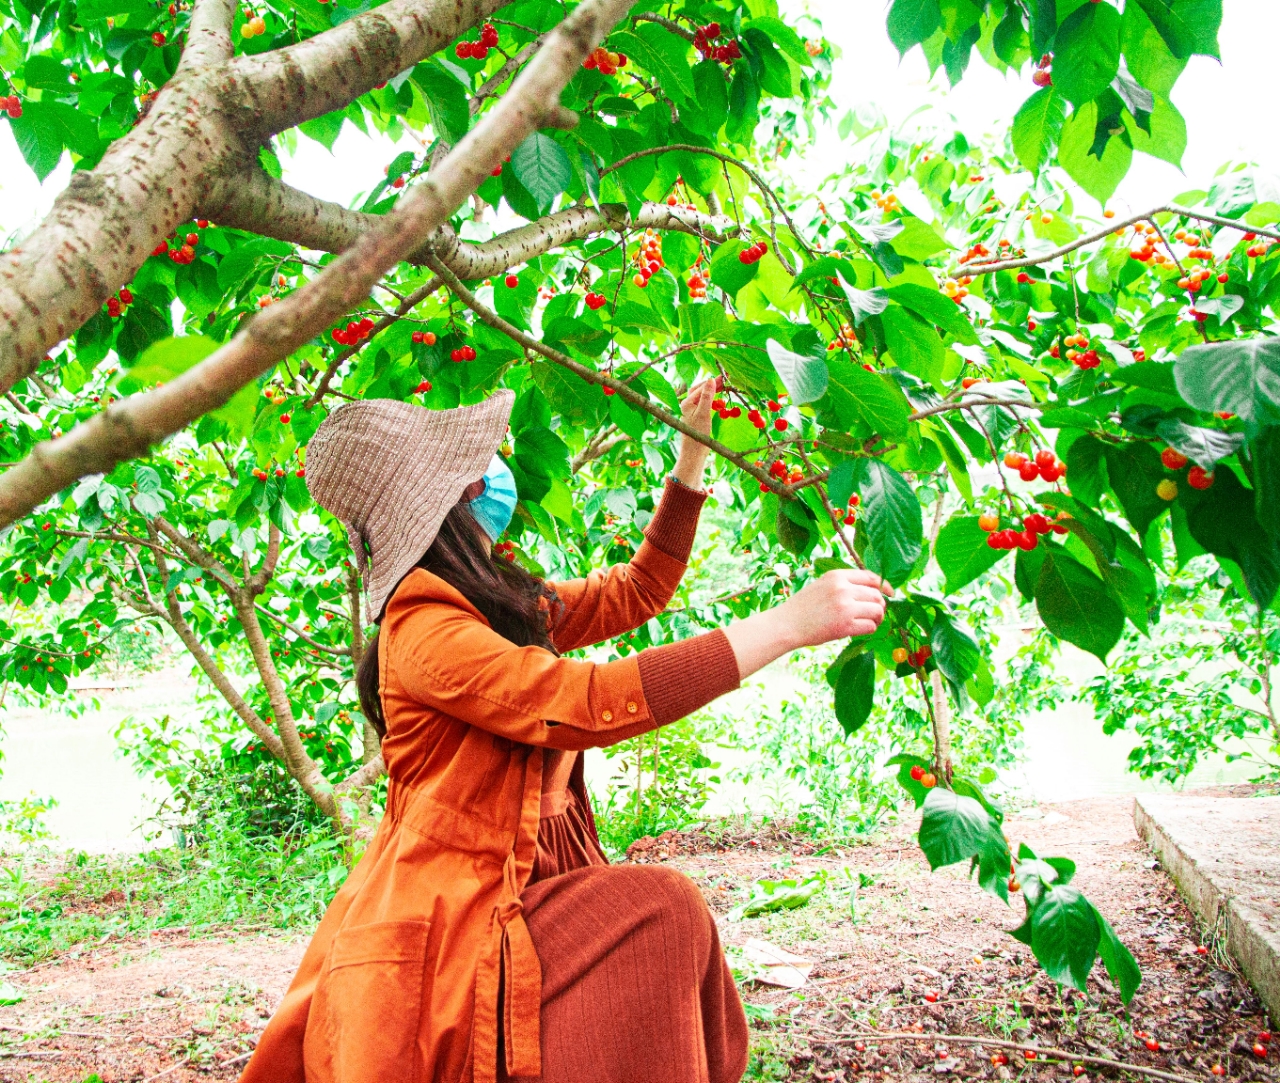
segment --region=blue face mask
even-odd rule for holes
[[[491,540],[496,543],[511,521],[517,501],[517,491],[514,476],[503,460],[496,453],[483,477],[484,491],[470,502],[471,513]]]

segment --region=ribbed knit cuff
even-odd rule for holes
[[[740,678],[737,658],[727,637],[721,629],[677,642],[645,649],[637,655],[641,685],[653,720],[659,726],[671,723],[692,713],[722,695],[739,688]]]
[[[708,494],[688,487],[673,478],[667,478],[658,507],[644,533],[651,545],[682,563],[687,563],[694,543],[700,512]]]

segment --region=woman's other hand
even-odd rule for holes
[[[842,569],[828,572],[810,581],[797,593],[779,606],[732,624],[725,630],[738,661],[740,677],[744,678],[791,650],[855,636],[868,635],[878,628],[884,617],[886,597],[892,594],[892,587],[875,574],[864,570]]]
[[[704,445],[682,434],[677,462],[673,474],[674,479],[691,489],[699,490],[703,487],[705,465],[709,449]],[[711,404],[715,394],[715,379],[708,379],[694,386],[682,403],[682,419],[696,431],[709,434],[711,426]]]

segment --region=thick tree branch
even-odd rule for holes
[[[203,69],[229,61],[235,54],[231,34],[236,8],[236,0],[196,0],[192,12],[187,39],[179,65],[179,72]]]
[[[435,51],[502,5],[503,0],[394,0],[286,49],[200,66],[218,50],[219,26],[229,0],[209,0],[209,11],[196,13],[196,23],[209,31],[192,43],[192,59],[161,89],[149,112],[133,130],[113,143],[93,171],[77,171],[37,230],[0,258],[0,391],[33,373],[48,351],[83,325],[112,293],[129,282],[150,253],[201,205],[219,176],[239,173],[257,158],[259,146],[270,135],[345,105]]]
[[[163,386],[108,406],[106,410],[57,439],[38,444],[27,458],[0,477],[0,526],[7,525],[83,475],[110,471],[116,463],[145,453],[150,446],[225,403],[237,391],[316,336],[367,295],[379,278],[438,229],[484,180],[493,167],[549,119],[562,120],[559,94],[587,54],[626,12],[629,0],[588,0],[566,17],[501,99],[431,175],[415,185],[390,213],[306,286],[259,313],[227,345]],[[370,16],[396,6],[394,0]],[[5,266],[0,273],[12,276],[12,268]]]
[[[629,384],[610,375],[587,367],[518,329],[481,303],[442,263],[433,257],[427,262],[454,294],[486,324],[506,335],[527,349],[572,372],[586,382],[610,389],[623,401],[705,446],[736,466],[779,495],[790,499],[794,494],[794,487],[779,482],[765,471],[708,434],[696,430],[686,422],[632,389]]]

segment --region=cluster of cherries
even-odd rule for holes
[[[802,480],[804,476],[803,472],[798,468],[788,468],[784,461],[780,458],[772,461],[768,468],[769,474],[780,482],[794,484]],[[770,486],[762,482],[759,487],[762,492],[770,492]],[[756,466],[763,467],[763,461],[757,459]]]
[[[906,648],[900,647],[895,649],[893,653],[894,660],[900,664],[905,661],[915,669],[919,669],[932,653],[931,648],[926,645],[913,652],[908,652]],[[930,789],[937,785],[937,777],[920,765],[913,765],[909,772],[912,779],[918,782],[926,789]],[[936,1002],[936,993],[933,998]]]
[[[363,339],[368,338],[375,324],[372,319],[365,317],[358,321],[349,322],[346,328],[334,328],[331,332],[331,336],[334,342],[346,346],[354,346]]]
[[[481,30],[480,40],[476,41],[460,41],[455,48],[455,55],[460,59],[472,59],[483,60],[487,59],[489,49],[497,46],[499,41],[498,33],[495,26],[491,23],[486,22]]]
[[[768,251],[768,246],[766,242],[762,240],[739,252],[739,261],[745,265],[753,264],[759,261]]]
[[[106,303],[107,315],[112,318],[117,318],[121,316],[125,308],[133,302],[132,292],[127,287],[121,289],[116,296],[109,298]]]
[[[703,259],[701,252],[697,258],[687,282],[690,299],[705,299],[707,295],[708,278],[706,273],[700,269]]]
[[[639,272],[633,277],[633,284],[639,288],[645,288],[650,278],[665,266],[661,251],[661,242],[655,231],[646,228],[643,239],[634,257]]]
[[[857,347],[858,341],[855,332],[851,325],[846,322],[841,324],[837,337],[827,346],[828,351],[834,351],[842,348],[851,349]]]
[[[429,346],[433,345],[437,342],[437,337],[435,333],[431,331],[414,331],[411,335],[411,341],[416,344],[421,344]]]
[[[698,28],[695,32],[694,44],[696,49],[706,58],[728,65],[743,55],[735,38],[721,45],[713,45],[714,40],[721,36],[722,30],[719,22],[711,22]]]
[[[898,197],[892,193],[883,194],[878,191],[873,191],[870,197],[875,205],[886,214],[899,209],[901,205]],[[826,211],[825,206],[820,203],[820,207],[825,219]]]
[[[1041,449],[1035,453],[1034,460],[1021,453],[1011,452],[1004,457],[1004,463],[1008,468],[1017,470],[1021,479],[1025,482],[1030,482],[1039,478],[1051,483],[1055,482],[1066,474],[1068,468],[1050,449]]]
[[[20,98],[16,95],[10,95],[0,99],[0,108],[12,119],[19,119],[23,114],[22,106]]]
[[[1033,83],[1038,87],[1047,87],[1053,84],[1051,71],[1052,61],[1052,54],[1046,53],[1040,59],[1032,76]]]
[[[1088,370],[1098,367],[1102,363],[1097,350],[1089,348],[1089,338],[1083,334],[1078,333],[1067,337],[1062,341],[1068,346],[1066,357],[1081,370]],[[1051,356],[1058,355],[1051,349]]]
[[[985,514],[979,517],[979,526],[987,535],[987,543],[990,548],[998,550],[1022,549],[1028,551],[1034,550],[1038,545],[1039,537],[1051,533],[1062,535],[1068,533],[1068,528],[1060,523],[1051,522],[1046,515],[1037,512],[1026,516],[1023,521],[1024,530],[1020,531],[1011,528],[999,529],[999,516],[992,514]]]
[[[963,275],[957,279],[947,279],[943,286],[943,293],[959,305],[969,294],[967,287],[974,279],[969,275]]]
[[[1270,246],[1276,243],[1273,239],[1265,237],[1259,238],[1257,234],[1251,232],[1245,234],[1243,239],[1251,244],[1246,250],[1246,256],[1253,258],[1258,258],[1266,255]],[[15,101],[16,97],[9,100]]]
[[[602,47],[598,47],[583,61],[583,67],[589,70],[599,70],[603,75],[610,76],[616,74],[619,69],[627,65],[628,59],[625,54],[612,52]]]
[[[476,359],[477,353],[475,349],[469,345],[465,345],[454,349],[450,352],[450,361],[457,362],[472,361]]]
[[[515,542],[508,540],[494,544],[494,555],[509,562],[515,562]]]
[[[262,16],[254,14],[251,9],[246,9],[244,14],[246,20],[241,29],[241,38],[246,39],[265,34],[266,30],[265,20]]]
[[[855,493],[850,496],[847,507],[844,511],[833,507],[831,510],[833,520],[841,521],[846,525],[853,525],[856,521],[856,510],[860,504],[860,495]]]
[[[200,240],[199,234],[193,231],[186,234],[180,246],[175,239],[172,249],[168,240],[160,242],[152,251],[152,256],[160,256],[167,253],[172,261],[179,264],[189,264],[193,262],[195,257],[195,249]],[[208,226],[208,220],[198,220],[197,224],[201,229]]]
[[[589,291],[586,295],[584,301],[587,308],[593,311],[597,310],[604,306],[607,302],[605,295],[595,292]]]
[[[1212,487],[1215,479],[1213,472],[1204,470],[1200,465],[1192,465],[1188,471],[1186,481],[1191,488],[1202,491]],[[1188,465],[1190,459],[1172,447],[1166,447],[1161,453],[1162,464],[1171,471],[1180,471]],[[1168,501],[1175,499],[1178,493],[1177,482],[1171,479],[1163,479],[1156,486],[1157,495],[1162,499]]]

